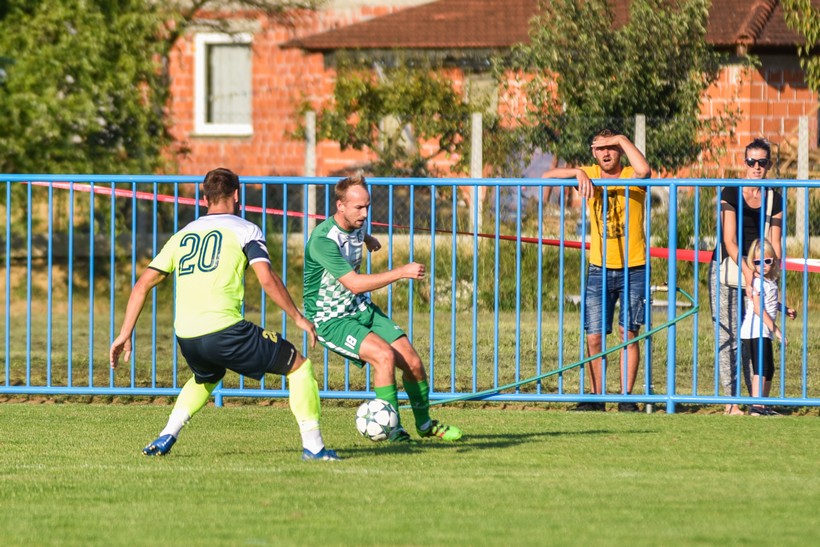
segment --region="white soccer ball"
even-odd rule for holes
[[[399,424],[399,416],[395,408],[387,401],[380,399],[374,399],[363,403],[358,407],[356,415],[356,427],[360,434],[372,441],[381,441],[389,438],[390,435]]]

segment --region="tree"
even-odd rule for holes
[[[820,92],[820,57],[817,46],[820,41],[820,8],[817,7],[817,3],[810,0],[781,0],[786,23],[789,28],[799,33],[805,38],[805,42],[797,47],[801,65],[805,73],[806,81],[809,87],[816,92]]]
[[[303,110],[317,108],[317,137],[338,142],[342,149],[369,150],[376,158],[365,166],[367,173],[378,176],[427,177],[438,173],[430,160],[443,155],[457,156],[453,169],[457,172],[465,172],[469,169],[471,117],[473,111],[486,111],[486,101],[479,100],[468,103],[450,80],[433,63],[416,60],[412,62],[400,58],[395,65],[387,67],[379,65],[375,68],[346,60],[340,62],[332,99],[325,105],[304,105]],[[505,155],[505,143],[497,115],[486,113],[484,120],[484,137],[497,144],[485,147],[491,154],[486,163],[497,164],[496,158]],[[304,135],[301,129],[296,136]]]
[[[647,158],[655,170],[673,170],[690,164],[699,153],[712,145],[714,136],[732,130],[736,113],[726,111],[714,117],[702,117],[700,109],[701,99],[720,71],[721,57],[705,42],[706,24],[710,2],[706,0],[632,0],[628,22],[617,28],[613,23],[614,17],[606,0],[541,0],[539,15],[531,22],[530,43],[515,48],[511,63],[513,68],[533,76],[524,84],[529,103],[525,124],[526,141],[574,164],[590,162],[589,137],[604,125],[631,135],[635,114],[647,116]]]
[[[200,18],[204,12],[242,8],[251,13],[281,14],[287,9],[316,7],[318,1],[210,0],[159,2],[151,0],[9,0],[0,6],[0,120],[0,172],[106,173],[131,173],[154,172],[163,168],[173,143],[166,116],[169,91],[168,57],[175,43],[194,22],[220,28],[227,25],[227,18]]]

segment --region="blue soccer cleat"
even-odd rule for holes
[[[167,434],[161,436],[148,445],[143,450],[143,454],[147,456],[163,456],[169,453],[172,447],[175,443],[177,439],[172,434]]]
[[[342,458],[337,455],[335,451],[323,448],[317,453],[313,453],[305,447],[302,454],[302,461],[342,461]]]

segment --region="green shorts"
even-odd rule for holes
[[[322,345],[334,352],[349,359],[358,367],[362,367],[365,363],[361,359],[359,353],[361,343],[368,334],[373,333],[377,335],[389,344],[405,335],[404,331],[375,305],[371,304],[364,310],[356,313],[356,314],[324,322],[316,326],[317,338]]]

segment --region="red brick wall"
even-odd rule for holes
[[[704,158],[706,171],[714,171],[715,176],[735,176],[741,171],[745,146],[754,138],[765,137],[772,143],[775,155],[779,146],[784,156],[796,149],[798,125],[800,116],[809,116],[809,148],[817,148],[818,134],[818,95],[808,89],[796,58],[781,56],[762,56],[760,67],[745,69],[734,65],[723,70],[717,83],[709,90],[703,104],[703,112],[707,115],[715,115],[724,107],[739,109],[739,117],[734,136],[725,139],[726,153],[723,159],[717,162],[712,158]]]
[[[253,135],[248,137],[198,136],[194,134],[194,37],[190,34],[180,41],[170,58],[172,79],[170,113],[172,121],[172,132],[178,144],[173,153],[178,173],[200,175],[217,166],[224,166],[248,176],[304,175],[304,143],[287,137],[296,127],[297,110],[303,99],[317,99],[329,96],[333,86],[332,73],[325,71],[322,54],[307,54],[300,49],[279,47],[287,41],[389,13],[396,8],[364,7],[336,12],[328,11],[299,13],[294,19],[295,25],[281,25],[265,18],[258,19],[259,30],[253,38]],[[342,154],[334,143],[321,142],[317,148],[317,175],[324,176],[363,159],[363,154],[354,152]]]
[[[296,128],[297,107],[304,100],[319,103],[331,96],[334,76],[333,70],[325,70],[323,55],[279,47],[284,42],[391,12],[398,8],[361,7],[339,11],[304,12],[297,15],[293,25],[287,26],[262,18],[258,20],[259,30],[253,39],[253,123],[254,131],[251,137],[230,137],[198,136],[194,134],[194,64],[193,35],[181,40],[171,57],[172,97],[170,108],[174,134],[183,153],[177,154],[177,173],[200,175],[217,166],[225,166],[245,175],[284,175],[299,176],[304,175],[304,144],[287,136]],[[811,147],[817,146],[817,113],[818,97],[806,88],[797,59],[785,57],[761,57],[761,67],[748,69],[733,66],[726,68],[704,98],[703,113],[714,116],[721,108],[740,109],[734,135],[715,145],[714,152],[703,156],[701,165],[682,174],[696,176],[736,176],[741,165],[744,146],[755,137],[764,136],[785,151],[796,138],[798,117],[809,115]],[[362,164],[367,158],[366,153],[353,151],[341,152],[335,143],[321,141],[317,146],[317,176],[333,176]],[[444,169],[458,158],[442,157],[438,167]],[[460,74],[449,74],[458,83],[462,79]]]

